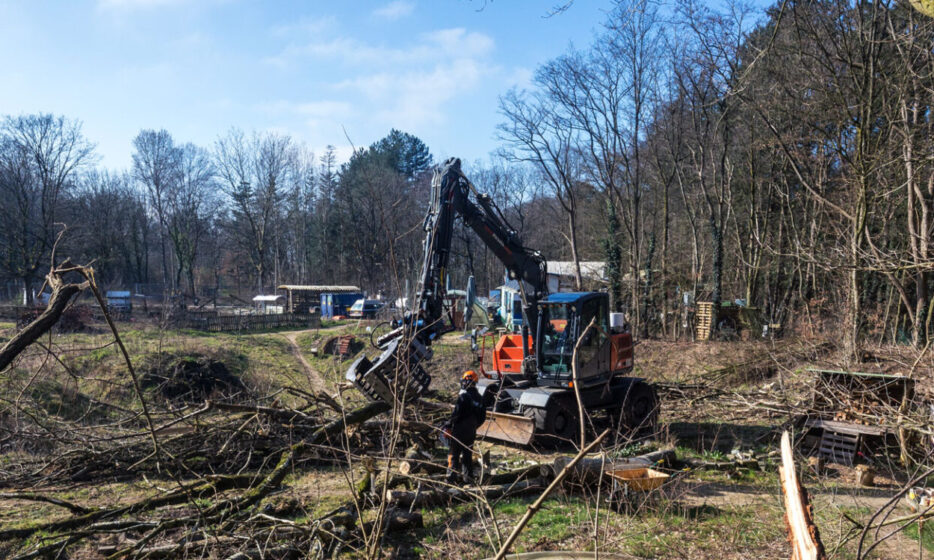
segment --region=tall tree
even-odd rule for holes
[[[163,291],[174,290],[175,286],[170,284],[168,242],[168,224],[170,192],[179,180],[179,160],[180,154],[171,135],[164,129],[158,131],[147,129],[140,132],[133,141],[135,151],[132,157],[133,163],[133,175],[146,189],[149,205],[159,225],[159,237]]]
[[[574,268],[575,285],[579,291],[582,286],[578,241],[579,199],[578,193],[583,179],[582,157],[579,148],[578,130],[571,123],[564,107],[551,96],[543,86],[552,78],[552,67],[546,66],[537,72],[535,82],[540,89],[529,92],[519,92],[512,90],[500,99],[500,111],[505,120],[498,127],[499,137],[508,147],[502,154],[512,161],[527,163],[534,167],[550,190],[550,194],[559,202],[567,221],[565,237],[569,245]]]
[[[187,293],[192,297],[197,296],[195,281],[195,264],[199,251],[201,241],[211,228],[211,222],[220,203],[215,194],[217,185],[213,163],[208,151],[189,143],[178,148],[177,169],[175,184],[168,191],[166,226],[173,246],[176,263],[175,282],[177,286],[181,285],[183,275],[187,283]]]
[[[5,118],[0,126],[0,220],[3,224],[3,239],[2,256],[5,268],[21,281],[24,304],[33,303],[32,288],[40,269],[48,264],[47,260],[61,226],[58,224],[63,201],[73,189],[78,173],[94,161],[94,146],[83,137],[80,122],[49,114],[36,114]]]
[[[290,136],[273,133],[255,133],[248,139],[241,130],[232,129],[227,135],[217,140],[214,153],[217,169],[232,207],[234,237],[247,255],[255,272],[258,292],[263,294],[268,285],[271,261],[281,214],[280,204],[286,191],[286,184],[293,179],[296,166],[296,148]]]

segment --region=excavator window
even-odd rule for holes
[[[594,325],[586,333],[582,333],[581,341],[578,351],[579,364],[585,364],[592,360],[603,345],[608,331],[608,307],[606,298],[590,298],[583,303],[579,327],[583,332],[593,319]]]
[[[540,311],[543,330],[541,343],[542,359],[541,367],[543,371],[554,374],[563,373],[570,371],[572,354],[575,341],[570,325],[574,324],[574,307],[563,303],[541,305]]]

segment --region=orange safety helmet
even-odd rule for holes
[[[479,379],[478,375],[474,370],[469,370],[464,372],[462,376],[462,382],[467,381],[473,383],[477,383]]]

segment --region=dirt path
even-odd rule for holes
[[[291,352],[302,365],[309,382],[311,389],[316,392],[320,391],[325,392],[328,390],[327,384],[318,371],[314,369],[304,356],[297,341],[297,336],[304,333],[313,332],[313,328],[307,330],[286,332],[281,334],[290,342]]]

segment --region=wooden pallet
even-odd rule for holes
[[[849,466],[852,466],[859,446],[861,435],[855,434],[836,432],[825,428],[819,446],[819,455],[832,462]]]
[[[713,323],[713,302],[698,302],[695,317],[695,339],[699,341],[704,341],[709,340],[712,331]]]
[[[343,358],[351,353],[351,345],[355,338],[353,335],[344,335],[340,337],[338,351],[338,355]]]

